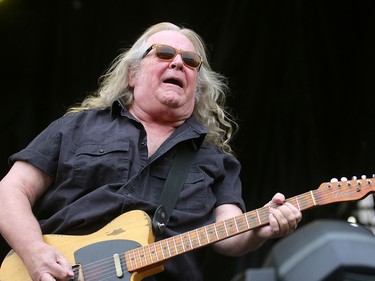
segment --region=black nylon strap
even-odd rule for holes
[[[177,201],[179,195],[186,178],[190,164],[194,155],[193,150],[193,144],[187,141],[177,144],[177,151],[170,170],[164,187],[160,198],[160,202],[158,207],[155,212],[153,219],[153,229],[156,234],[161,234],[164,230],[165,226],[168,222],[171,214]]]

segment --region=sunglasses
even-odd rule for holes
[[[186,51],[178,50],[168,45],[164,45],[154,44],[148,48],[145,52],[142,57],[142,59],[153,49],[155,49],[155,56],[160,59],[164,61],[171,61],[175,58],[177,54],[180,54],[184,64],[188,67],[191,68],[195,69],[199,69],[203,61],[203,60],[199,55],[195,53],[190,51]]]

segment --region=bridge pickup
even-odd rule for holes
[[[124,274],[122,269],[120,255],[116,253],[113,256],[115,268],[117,277],[121,278],[123,275]]]

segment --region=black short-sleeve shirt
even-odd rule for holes
[[[121,214],[135,209],[142,210],[152,216],[158,204],[163,187],[174,157],[176,143],[191,139],[200,146],[190,166],[186,180],[165,231],[158,239],[164,239],[214,222],[213,209],[219,205],[229,203],[235,204],[245,211],[244,203],[241,197],[240,164],[234,157],[224,153],[215,146],[203,140],[207,131],[194,117],[190,118],[171,135],[152,156],[148,158],[147,143],[147,136],[142,124],[135,119],[120,102],[116,101],[111,108],[103,110],[88,110],[68,114],[53,122],[24,149],[10,157],[10,163],[19,160],[29,162],[53,178],[53,184],[34,206],[34,212],[40,223],[43,233],[78,234],[87,234],[97,230]],[[178,256],[166,262],[164,272],[146,280],[201,280],[200,266],[204,248]]]

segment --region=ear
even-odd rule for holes
[[[136,78],[135,72],[133,68],[134,67],[129,66],[128,73],[128,82],[129,86],[133,88],[135,84]]]

